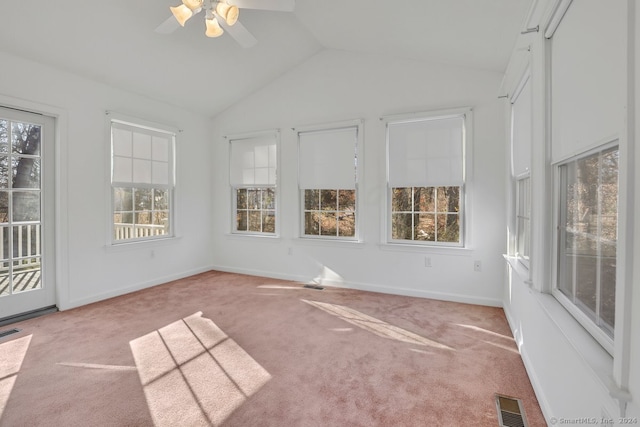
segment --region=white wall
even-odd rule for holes
[[[326,272],[325,283],[388,292],[497,305],[501,305],[505,217],[501,208],[504,204],[504,103],[497,98],[501,74],[436,64],[326,50],[216,117],[214,147],[214,267],[225,270],[308,281]],[[385,115],[426,111],[465,106],[473,108],[473,148],[471,158],[471,178],[467,180],[468,200],[467,249],[458,250],[426,248],[415,250],[382,245],[385,195],[385,130],[380,118]],[[364,172],[359,191],[364,201],[359,212],[362,230],[362,244],[315,242],[299,238],[296,135],[293,127],[364,118]],[[280,238],[231,236],[230,189],[228,185],[228,143],[222,136],[277,128],[281,130],[280,176]],[[473,272],[474,259],[482,261],[482,272]],[[432,268],[425,267],[425,256],[431,257]]]
[[[638,36],[636,27],[639,16],[633,0],[608,3],[582,0],[571,5],[587,8],[598,24],[584,22],[589,38],[604,34],[620,34],[624,45],[636,39],[636,48],[617,45],[615,63],[604,63],[594,66],[618,72],[620,76],[614,84],[601,83],[610,92],[605,100],[597,98],[598,106],[605,105],[617,122],[614,131],[619,138],[621,155],[620,170],[618,253],[618,279],[616,313],[616,338],[613,354],[609,354],[551,295],[553,263],[550,249],[553,244],[551,181],[549,155],[546,88],[548,76],[546,65],[549,43],[542,34],[556,0],[540,0],[526,25],[529,29],[540,24],[541,32],[521,36],[512,57],[503,89],[510,92],[529,62],[531,71],[534,95],[533,110],[532,193],[532,255],[531,272],[524,269],[516,262],[510,263],[504,293],[504,308],[547,422],[582,419],[577,425],[600,425],[602,415],[610,416],[618,426],[621,416],[640,417],[640,319],[640,292],[638,279],[640,272],[637,244],[640,240],[638,216],[634,214],[639,206],[640,175],[636,171],[632,158],[635,152],[636,165],[639,160],[634,133],[638,115],[628,115],[638,103],[637,78],[637,56]],[[575,48],[588,52],[589,46],[578,39]],[[581,103],[575,103],[575,112],[591,108]],[[602,123],[592,121],[589,125],[602,126]],[[624,87],[618,92],[613,91],[619,84]],[[585,74],[600,72],[586,69]],[[529,277],[533,278],[532,283],[525,282]]]
[[[106,298],[208,269],[210,264],[211,192],[209,120],[196,114],[161,103],[6,53],[0,52],[0,63],[4,64],[0,76],[0,105],[33,110],[59,116],[60,134],[59,149],[62,184],[56,193],[61,202],[58,223],[61,233],[58,237],[58,307],[64,309]],[[105,118],[106,109],[183,129],[177,139],[177,193],[176,208],[177,228],[180,238],[163,244],[142,244],[112,249],[106,247],[109,216],[109,175],[108,128]]]

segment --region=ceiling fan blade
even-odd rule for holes
[[[295,5],[295,0],[228,0],[228,3],[236,6],[242,9],[252,9],[267,10],[276,11],[293,12]]]
[[[227,25],[224,20],[220,20],[220,24],[228,33],[238,44],[245,48],[253,47],[257,43],[257,39],[238,21],[232,26]]]
[[[156,33],[163,34],[169,34],[174,32],[180,25],[176,19],[172,16],[169,17],[169,18],[162,23],[154,30]]]

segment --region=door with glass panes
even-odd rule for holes
[[[54,258],[53,226],[54,202],[53,194],[54,190],[53,154],[54,144],[54,119],[43,115],[0,107],[0,320],[55,305]]]

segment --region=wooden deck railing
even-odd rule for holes
[[[162,235],[166,234],[166,227],[163,225],[138,224],[114,223],[114,236],[115,240],[121,240],[145,237]]]

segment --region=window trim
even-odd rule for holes
[[[230,193],[230,204],[229,235],[233,236],[267,238],[279,238],[281,231],[280,213],[281,197],[280,185],[281,143],[281,135],[279,129],[273,129],[261,131],[247,132],[227,135],[223,136],[227,143],[228,157],[227,161],[228,171],[227,176]],[[230,179],[231,169],[231,148],[233,141],[263,138],[273,137],[276,148],[276,157],[275,184],[271,185],[253,185],[233,186]],[[237,190],[243,188],[262,189],[273,188],[275,193],[275,207],[273,210],[275,214],[275,230],[273,233],[269,232],[255,231],[245,231],[237,229]]]
[[[296,132],[297,161],[298,169],[300,164],[299,160],[300,146],[300,133],[317,132],[356,128],[355,157],[356,162],[355,167],[355,229],[354,236],[325,235],[309,235],[305,234],[304,225],[305,206],[304,191],[307,189],[300,188],[299,172],[297,175],[298,213],[297,217],[299,222],[297,234],[298,239],[311,241],[344,242],[353,242],[358,243],[363,241],[361,215],[359,212],[363,212],[363,205],[360,187],[363,175],[364,153],[364,119],[353,119],[348,120],[296,127],[292,129]],[[336,188],[327,188],[322,190],[345,190]]]
[[[526,173],[515,178],[516,197],[515,216],[515,236],[514,255],[518,262],[524,266],[527,270],[530,268],[531,248],[531,231],[532,211],[531,200],[532,202],[531,177],[530,173]],[[526,234],[525,241],[527,255],[521,254],[519,252],[520,240],[520,223],[519,219],[521,215],[520,208],[520,203],[522,196],[519,184],[526,180],[528,183],[528,191],[526,195],[528,199],[528,212],[526,212],[528,221],[528,225],[524,230]],[[525,200],[525,211],[527,205]]]
[[[382,245],[399,246],[422,248],[469,248],[471,244],[469,229],[470,219],[470,193],[472,178],[473,143],[473,110],[469,106],[449,109],[418,112],[385,116],[380,119],[385,127],[385,160],[386,174],[384,186],[386,187],[386,198],[385,202],[382,229]],[[463,117],[462,165],[463,181],[460,187],[460,239],[459,243],[420,241],[412,240],[392,239],[392,189],[389,183],[389,143],[389,124],[434,119],[445,119]]]
[[[617,148],[620,152],[620,142],[617,138],[597,147],[589,149],[577,155],[559,161],[553,164],[553,227],[556,232],[553,239],[552,261],[551,265],[552,275],[551,294],[562,306],[610,355],[614,356],[615,330],[614,325],[614,339],[609,336],[559,289],[560,254],[561,236],[561,225],[563,200],[561,186],[566,184],[561,176],[560,168],[572,162],[592,156],[612,148]],[[618,230],[621,226],[619,221],[620,209],[620,188],[618,187]],[[617,282],[618,272],[616,272],[616,294],[620,286]],[[620,166],[619,164],[618,177],[618,186],[620,181]],[[620,308],[616,304],[616,313]]]
[[[106,110],[105,115],[105,122],[107,157],[107,165],[108,177],[106,181],[109,197],[109,208],[107,218],[107,247],[117,247],[125,245],[136,245],[148,242],[155,242],[178,238],[176,227],[176,213],[177,161],[177,136],[180,130],[174,126],[163,124],[121,113]],[[131,239],[115,240],[115,225],[113,219],[115,204],[113,188],[122,186],[113,184],[113,152],[112,123],[119,123],[125,125],[170,135],[169,152],[169,184],[165,186],[145,184],[135,188],[165,187],[168,191],[169,234],[148,236]],[[120,182],[114,184],[124,184]]]

